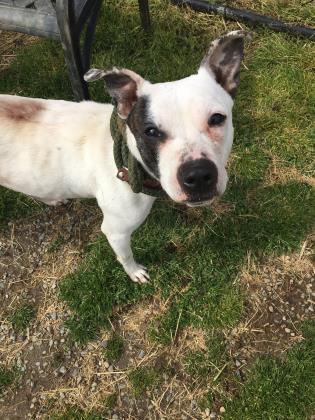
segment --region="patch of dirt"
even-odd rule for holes
[[[11,389],[1,398],[0,417],[7,419],[24,419],[26,415],[32,416],[39,395],[43,394],[45,399],[47,390],[63,387],[64,376],[58,370],[64,359],[71,358],[67,346],[67,333],[62,324],[68,316],[67,308],[58,300],[57,293],[58,280],[75,269],[81,259],[84,245],[99,233],[101,220],[100,212],[96,208],[79,202],[73,202],[68,205],[57,208],[49,208],[40,214],[9,225],[7,230],[0,232],[0,362],[9,367],[17,366],[22,373],[17,389]],[[20,307],[22,303],[31,304],[36,312],[36,319],[26,331],[16,332],[6,318],[14,308]]]
[[[240,364],[245,365],[258,356],[263,354],[280,355],[295,343],[303,339],[299,326],[302,321],[309,319],[315,319],[314,313],[315,293],[314,289],[315,277],[315,269],[312,260],[312,250],[313,238],[309,237],[302,245],[300,253],[273,258],[258,266],[248,255],[248,263],[240,277],[240,281],[246,288],[250,297],[247,303],[247,311],[245,320],[241,323],[228,334],[230,349],[234,359]]]

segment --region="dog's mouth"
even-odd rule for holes
[[[216,195],[215,195],[210,198],[202,200],[186,200],[185,203],[188,207],[201,207],[210,206],[215,199],[216,197]]]

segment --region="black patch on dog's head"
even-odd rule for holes
[[[147,136],[145,132],[147,128],[155,125],[149,115],[149,98],[145,96],[141,96],[137,101],[127,119],[127,124],[136,140],[137,146],[144,163],[153,175],[158,179],[160,175],[158,165],[158,153],[159,145],[166,140],[167,137],[165,133],[159,138],[154,138]]]

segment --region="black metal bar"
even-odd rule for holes
[[[143,29],[148,32],[151,28],[150,16],[149,9],[149,5],[148,0],[138,0],[140,14],[141,22]]]
[[[87,85],[83,78],[83,70],[80,49],[80,44],[79,33],[74,30],[75,24],[74,20],[73,1],[75,0],[57,0],[56,5],[56,11],[57,19],[60,31],[61,41],[63,48],[66,62],[72,87],[76,100],[80,101],[84,99],[89,99],[89,93]]]
[[[82,59],[83,71],[84,73],[89,69],[90,65],[90,61],[92,44],[97,21],[99,14],[102,2],[102,0],[95,0],[94,7],[86,29],[85,37],[84,42],[82,54]]]
[[[315,40],[315,29],[302,26],[296,26],[271,18],[271,17],[258,14],[245,10],[237,9],[215,4],[210,4],[200,0],[171,0],[172,4],[183,6],[188,6],[194,10],[202,12],[219,14],[223,16],[227,19],[244,21],[254,25],[258,24],[266,26],[276,31],[283,32],[287,32],[292,34],[306,37]]]

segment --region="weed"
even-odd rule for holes
[[[54,240],[49,246],[47,251],[50,253],[54,252],[58,250],[64,245],[65,241],[65,239],[61,236],[60,236]]]
[[[32,320],[35,316],[35,312],[33,306],[25,303],[15,309],[8,317],[9,322],[11,322],[13,328],[17,331],[22,331],[26,329],[30,324]]]
[[[2,393],[3,394],[7,387],[12,386],[16,380],[18,376],[18,370],[16,369],[9,369],[1,365],[0,366],[0,397]]]
[[[107,345],[103,352],[104,356],[110,363],[114,363],[118,361],[120,358],[123,352],[123,339],[118,334],[114,333],[110,339],[108,340]]]
[[[146,392],[145,391],[151,389],[159,383],[160,377],[160,373],[149,366],[144,368],[139,368],[133,371],[129,375],[129,380],[133,389],[135,396],[139,397]]]

